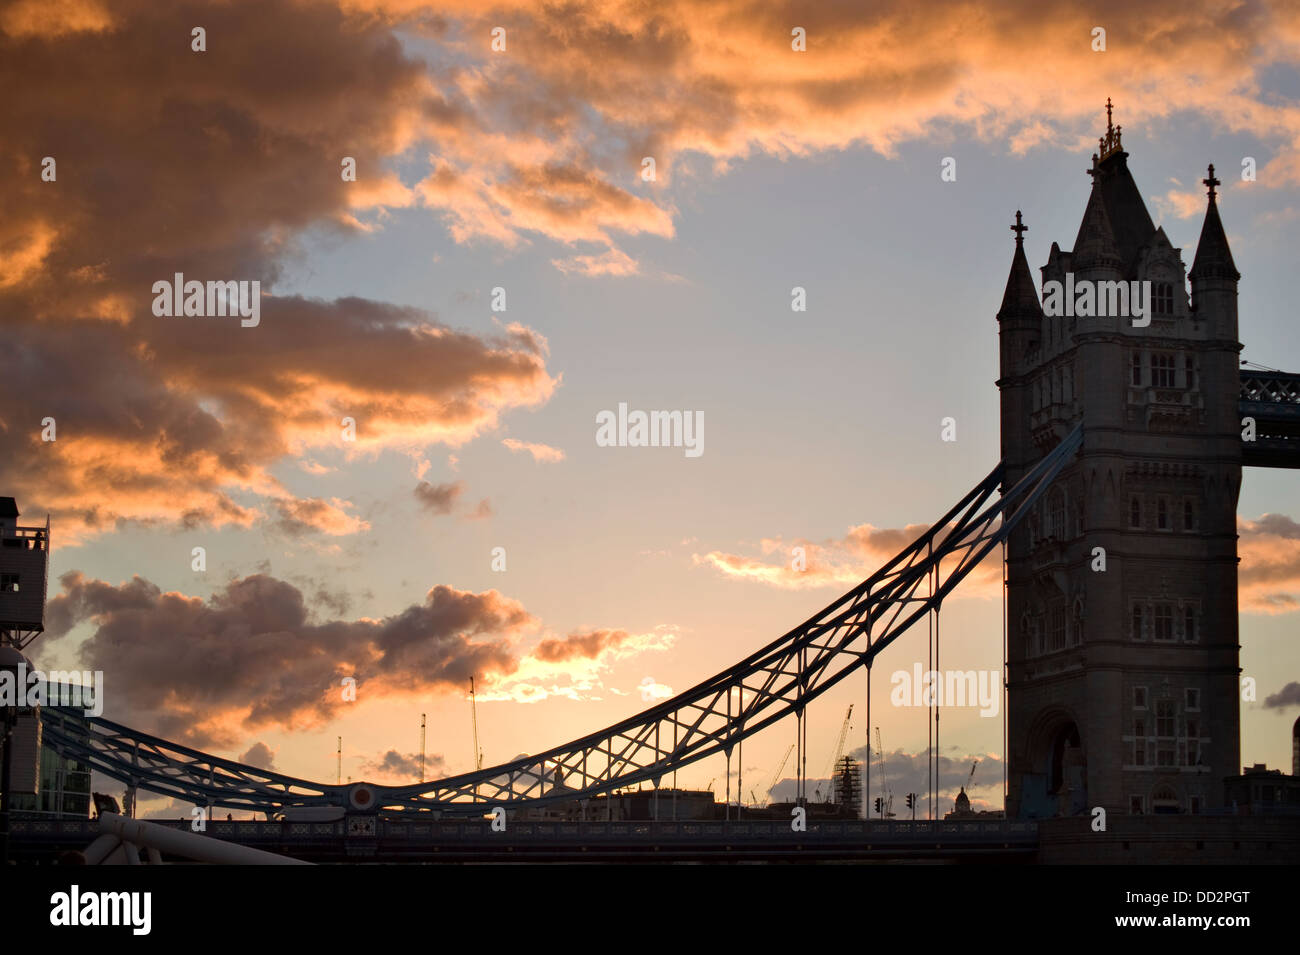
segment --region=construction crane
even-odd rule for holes
[[[476,699],[474,680],[472,675],[470,679],[471,703],[475,770],[481,770],[482,766],[482,752],[479,745],[477,726]],[[478,786],[476,782],[474,789],[475,797],[478,793]]]
[[[842,754],[848,733],[851,728],[851,717],[854,704],[850,704],[842,725],[835,750],[829,767],[823,779],[815,790],[815,797],[821,796],[820,789],[821,785],[826,785],[829,790],[821,802],[830,802],[833,798],[834,791],[833,778],[838,763]]]
[[[976,768],[978,764],[979,760],[974,760],[967,782],[964,788],[968,793],[971,787]]]
[[[768,786],[765,790],[761,803],[765,806],[770,799],[771,791],[775,788],[786,765],[795,748],[795,744],[790,744],[777,768],[774,772]],[[755,804],[758,805],[761,801],[755,796]],[[753,795],[752,789],[750,794]]]
[[[882,818],[893,818],[892,805],[892,789],[886,776],[883,745],[879,726],[876,726],[876,745],[879,761],[879,769],[881,781]]]
[[[477,727],[476,702],[476,695],[475,690],[474,679],[471,675],[470,682],[473,736],[475,770],[481,770],[483,758],[479,743]]]

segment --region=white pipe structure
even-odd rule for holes
[[[110,833],[103,833],[87,847],[83,854],[87,865],[98,865],[120,845],[119,837]]]
[[[175,829],[140,820],[130,819],[114,813],[100,815],[100,832],[115,835],[125,843],[204,862],[219,864],[304,865],[312,863]],[[150,851],[151,862],[155,852]]]

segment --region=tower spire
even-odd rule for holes
[[[1010,226],[1010,230],[1016,233],[1016,244],[1018,248],[1023,248],[1023,233],[1030,228],[1022,224],[1022,214],[1020,210],[1017,210],[1015,215],[1016,221],[1015,225]]]
[[[1109,96],[1106,103],[1107,121],[1107,129],[1105,137],[1099,137],[1099,159],[1104,160],[1113,154],[1122,151],[1121,137],[1122,133],[1122,126],[1113,125],[1113,105]]]
[[[1201,181],[1208,187],[1208,205],[1194,261],[1188,277],[1193,281],[1193,292],[1195,297],[1197,285],[1204,279],[1221,278],[1234,282],[1239,281],[1240,275],[1235,266],[1226,235],[1217,207],[1216,187],[1222,183],[1214,176],[1214,165],[1210,164],[1207,177]]]
[[[1011,231],[1016,233],[1015,241],[1016,245],[1002,303],[997,316],[999,321],[1010,318],[1028,318],[1033,321],[1042,320],[1042,311],[1034,281],[1025,255],[1023,243],[1023,234],[1029,227],[1023,224],[1022,213],[1017,209],[1015,225],[1010,226]]]
[[[1214,172],[1214,166],[1211,162],[1208,167],[1208,178],[1201,180],[1208,188],[1208,196],[1211,204],[1215,204],[1216,194],[1216,186],[1221,185],[1221,181],[1216,178]]]

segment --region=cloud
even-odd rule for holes
[[[264,743],[259,741],[238,758],[238,762],[251,766],[269,771],[275,769],[274,762],[275,753]]]
[[[596,630],[588,632],[571,634],[562,638],[552,638],[544,640],[533,650],[533,657],[546,662],[561,662],[580,657],[590,659],[597,657],[606,650],[615,648],[627,642],[630,636],[625,630]]]
[[[504,438],[502,444],[513,452],[526,452],[532,455],[534,460],[540,462],[557,462],[565,460],[565,454],[563,450],[539,443],[522,442],[512,438]]]
[[[560,259],[551,259],[552,265],[564,273],[574,273],[593,277],[598,276],[610,276],[621,277],[640,274],[641,269],[637,261],[618,249],[612,248],[598,255],[578,255]]]
[[[426,133],[442,98],[426,64],[405,54],[388,24],[319,4],[234,2],[203,11],[212,47],[204,55],[189,52],[192,9],[127,0],[107,6],[69,0],[55,4],[15,3],[0,13],[0,84],[28,92],[0,123],[0,159],[15,173],[0,182],[0,312],[9,317],[0,369],[7,387],[0,408],[0,483],[28,509],[51,512],[66,546],[126,524],[250,527],[261,522],[289,534],[354,532],[362,526],[312,496],[291,494],[272,473],[278,462],[330,448],[351,456],[440,444],[456,447],[499,425],[501,414],[547,401],[556,383],[545,371],[545,339],[518,324],[486,336],[450,329],[429,312],[358,298],[323,301],[277,292],[284,264],[298,256],[305,229],[345,235],[377,225],[386,209],[412,205],[417,195],[385,167]],[[261,323],[254,329],[229,319],[159,318],[152,315],[153,283],[182,272],[190,279],[261,281]],[[338,168],[343,155],[357,159],[359,182],[343,183]],[[57,420],[58,440],[42,442],[37,423],[48,416]],[[42,182],[39,161],[48,154],[58,162],[56,182]],[[356,441],[341,439],[342,418],[356,421]]]
[[[436,485],[432,485],[425,481],[420,481],[413,493],[424,509],[436,515],[445,515],[450,514],[465,488],[464,482],[458,482]]]
[[[420,753],[403,754],[391,749],[378,759],[368,759],[362,762],[361,769],[371,781],[383,783],[413,782],[439,778],[445,771],[445,758],[438,754],[427,754],[425,758],[425,768],[423,778],[420,772]]]
[[[278,529],[289,536],[297,537],[313,531],[335,536],[346,535],[370,529],[369,523],[352,515],[347,514],[345,509],[352,506],[350,502],[334,498],[329,501],[314,498],[310,499],[287,498],[276,502],[274,506],[280,518],[275,522]]]
[[[970,777],[972,763],[978,760],[973,783],[967,790],[973,810],[1000,810],[1004,809],[1002,789],[1003,761],[995,754],[978,753],[954,756],[939,755],[939,817],[953,809],[953,799]],[[929,771],[927,751],[910,753],[901,748],[885,754],[884,781],[881,777],[879,753],[863,745],[844,754],[864,763],[869,754],[872,761],[870,772],[870,792],[865,794],[868,804],[874,806],[874,798],[882,793],[883,782],[887,780],[894,795],[893,811],[901,819],[907,814],[905,797],[908,792],[918,793],[918,818],[928,811],[927,784]],[[789,801],[795,792],[795,779],[783,778],[773,790],[772,801]],[[831,791],[831,781],[824,777],[806,779],[807,790],[810,795],[818,790],[824,795]]]
[[[787,542],[780,537],[762,539],[758,545],[762,558],[717,550],[691,556],[695,566],[711,567],[727,578],[751,581],[782,589],[805,589],[825,587],[847,588],[859,583],[928,530],[930,525],[918,524],[889,529],[864,524],[851,527],[843,537],[816,543],[800,538]],[[973,569],[961,588],[961,595],[993,598],[1001,595],[1001,571],[994,553]]]
[[[47,640],[56,639],[81,621],[93,623],[93,633],[78,649],[82,667],[105,670],[107,711],[117,719],[191,745],[232,745],[241,735],[270,727],[291,729],[317,727],[338,715],[342,700],[341,679],[355,677],[358,702],[412,694],[459,693],[472,674],[489,686],[520,668],[514,641],[537,622],[521,605],[493,590],[476,593],[439,585],[429,590],[424,601],[381,619],[335,619],[311,623],[302,591],[289,583],[261,574],[231,581],[206,600],[160,589],[140,576],[116,587],[71,571],[60,579],[64,591],[50,601]]]
[[[1204,192],[1195,190],[1187,191],[1171,189],[1162,196],[1151,196],[1152,200],[1157,210],[1160,215],[1183,219],[1204,215],[1206,207],[1206,197]]]
[[[414,495],[422,507],[430,513],[441,516],[451,514],[462,497],[466,487],[465,482],[461,481],[444,484],[434,485],[422,480],[414,490]],[[465,520],[483,519],[491,516],[493,512],[489,499],[484,498],[479,501],[472,511],[462,515]]]
[[[1300,706],[1300,682],[1291,681],[1278,692],[1267,697],[1264,702],[1264,709],[1283,709],[1292,706]]]
[[[580,702],[599,700],[605,688],[603,677],[619,662],[647,652],[663,652],[672,648],[679,636],[677,628],[667,625],[659,625],[649,631],[637,634],[621,629],[595,629],[575,631],[564,635],[544,637],[521,661],[517,671],[487,692],[479,694],[479,700],[532,703],[558,697]],[[627,695],[612,690],[617,695]]]
[[[1238,516],[1238,551],[1240,563],[1238,573],[1238,596],[1240,611],[1247,613],[1275,614],[1288,613],[1300,609],[1300,525],[1287,515],[1269,513],[1254,521]]]

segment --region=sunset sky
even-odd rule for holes
[[[1147,208],[1191,266],[1204,212],[1206,164],[1223,179],[1220,208],[1239,271],[1243,358],[1300,372],[1294,280],[1300,225],[1300,9],[1282,0],[975,4],[690,2],[632,3],[194,2],[22,0],[0,5],[0,321],[0,494],[16,497],[24,525],[53,521],[47,632],[28,651],[40,665],[104,669],[109,717],[197,748],[331,783],[340,735],[345,777],[413,783],[421,713],[427,713],[430,778],[472,768],[469,675],[480,681],[478,724],[488,765],[591,732],[700,681],[793,627],[875,569],[991,470],[998,459],[997,312],[1011,260],[1014,211],[1023,210],[1030,266],[1073,243],[1089,192],[1088,167],[1110,98]],[[1239,505],[1242,669],[1259,680],[1259,703],[1243,705],[1242,762],[1287,768],[1299,694],[1264,702],[1300,679],[1300,473],[1247,470]],[[943,611],[945,668],[1001,669],[1000,568],[988,564],[973,575]],[[889,673],[926,657],[924,627],[895,644],[876,666],[873,702],[898,792],[925,790],[926,711],[885,707]],[[975,802],[1001,804],[1002,722],[967,710],[945,711],[943,810],[977,758]],[[188,279],[261,281],[261,320],[154,316],[152,285],[179,272]],[[619,406],[702,413],[704,450],[597,446],[596,415]],[[847,705],[857,701],[849,748],[864,752],[863,679],[851,679],[811,711],[809,775],[825,770]],[[784,723],[744,747],[745,792],[765,786],[795,732]],[[724,789],[721,760],[690,766],[679,785]],[[807,548],[807,572],[790,571],[792,547]],[[357,702],[342,701],[341,678],[357,677]],[[939,440],[943,417],[957,419],[957,441]],[[807,311],[791,311],[792,288],[806,289]]]

